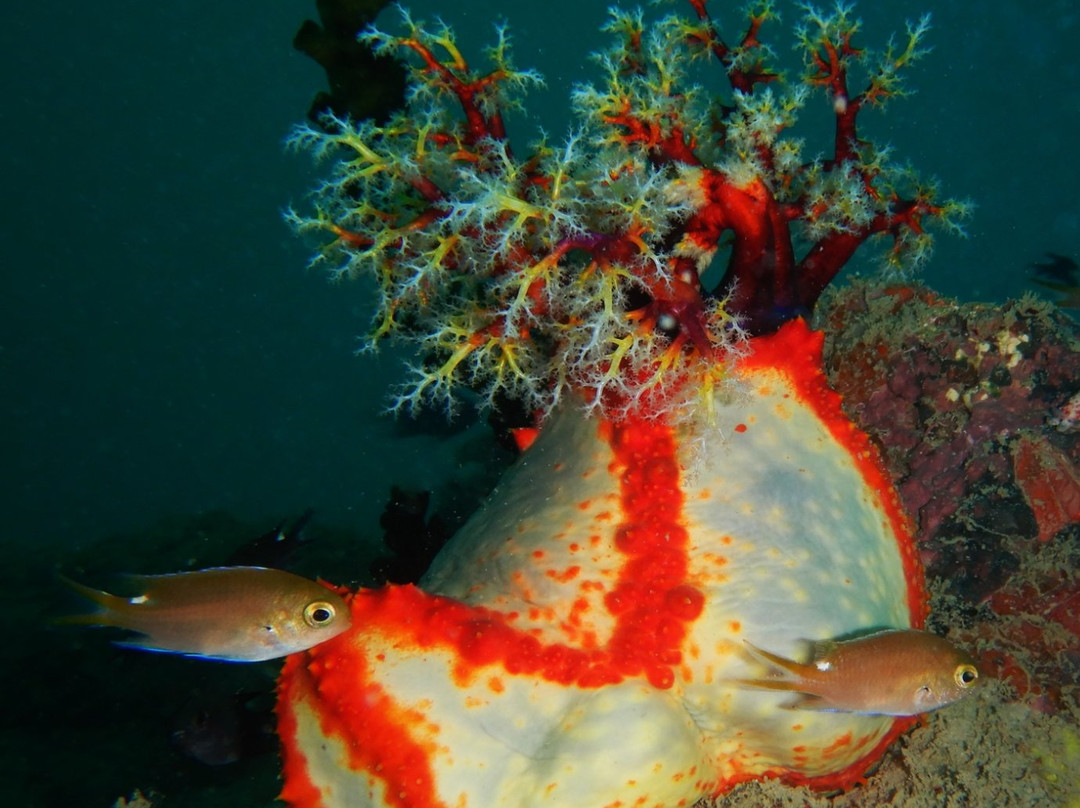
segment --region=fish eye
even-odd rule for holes
[[[973,665],[965,664],[958,666],[954,673],[954,679],[957,684],[962,687],[970,687],[978,680],[978,671]]]
[[[313,627],[319,627],[324,626],[331,622],[336,615],[336,610],[333,604],[325,601],[317,601],[307,605],[304,610],[304,618],[306,623]]]

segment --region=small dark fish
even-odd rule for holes
[[[1068,286],[1074,286],[1078,284],[1077,272],[1080,268],[1073,258],[1047,251],[1046,255],[1048,260],[1042,263],[1032,262],[1029,267],[1037,278],[1035,282],[1045,281]]]
[[[279,523],[273,530],[263,534],[234,551],[226,561],[225,566],[257,566],[282,567],[296,552],[299,547],[305,542],[304,531],[314,515],[314,508],[308,508],[291,524],[286,520]]]
[[[973,659],[944,638],[924,631],[906,629],[881,631],[854,639],[814,643],[810,660],[802,664],[746,644],[750,652],[770,669],[766,678],[738,680],[739,684],[754,688],[787,691],[799,695],[789,708],[869,714],[908,716],[928,712],[959,700],[972,691],[978,682],[979,674]]]
[[[274,732],[273,699],[271,693],[240,692],[235,694],[204,695],[192,697],[177,715],[171,739],[176,749],[186,756],[209,766],[221,766],[258,755],[275,751],[279,746]]]
[[[63,579],[73,589],[99,606],[93,613],[62,618],[60,622],[98,626],[111,626],[135,632],[143,636],[117,643],[128,647],[229,661],[253,662],[283,657],[312,647],[345,631],[351,622],[349,609],[343,598],[323,585],[284,571],[257,567],[222,567],[193,572],[151,576],[127,576],[140,590],[135,597],[121,597]]]
[[[1043,263],[1033,263],[1028,265],[1033,272],[1030,282],[1038,286],[1056,293],[1052,302],[1058,307],[1064,309],[1080,309],[1080,280],[1077,275],[1080,268],[1075,260],[1067,256],[1046,252],[1049,260]]]

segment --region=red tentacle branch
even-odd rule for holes
[[[736,55],[762,49],[762,44],[759,39],[759,33],[762,26],[771,15],[767,12],[749,15],[748,26],[735,49],[729,46],[721,36],[707,9],[707,0],[688,0],[703,26],[687,33],[687,38],[703,47],[707,47],[726,69],[732,88],[740,92],[750,93],[756,85],[776,81],[778,74],[765,68],[763,57],[754,60],[751,66],[737,66]]]
[[[856,117],[866,100],[865,92],[851,98],[848,86],[847,64],[850,59],[860,57],[861,51],[850,44],[850,33],[845,33],[838,44],[824,39],[811,55],[815,71],[806,77],[810,85],[827,87],[832,97],[835,116],[834,159],[836,163],[857,158],[856,148],[858,141],[856,133]]]
[[[507,78],[505,71],[498,70],[470,81],[463,80],[457,73],[467,73],[468,67],[463,60],[453,69],[439,61],[424,43],[413,37],[400,40],[401,46],[410,48],[418,54],[427,66],[428,70],[439,75],[444,85],[456,95],[466,118],[470,144],[486,137],[505,141],[506,134],[500,111],[485,115],[477,102],[477,97],[485,90]]]
[[[923,233],[922,218],[928,215],[941,215],[944,209],[920,199],[910,200],[894,199],[890,212],[876,217],[867,227],[850,231],[833,232],[819,240],[799,263],[795,273],[798,283],[797,297],[804,301],[815,301],[852,256],[859,246],[872,236],[880,234],[891,234],[894,239],[894,249],[899,249],[901,237],[905,229],[915,233]]]

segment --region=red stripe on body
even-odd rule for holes
[[[279,730],[285,746],[285,787],[281,797],[297,808],[318,808],[321,794],[306,772],[306,760],[296,748],[296,720],[291,702],[298,700],[293,688],[308,687],[325,737],[339,739],[348,753],[349,767],[384,780],[389,804],[403,806],[440,806],[433,787],[433,748],[417,740],[409,730],[427,719],[399,704],[371,678],[378,659],[369,660],[363,637],[377,634],[398,646],[449,651],[455,663],[454,676],[461,687],[498,668],[513,676],[536,677],[568,687],[596,688],[641,676],[662,690],[673,684],[687,625],[702,613],[704,596],[687,583],[687,535],[682,523],[683,498],[673,430],[661,423],[629,420],[616,427],[603,422],[600,430],[615,454],[609,471],[620,479],[621,521],[613,527],[614,542],[625,558],[615,584],[604,600],[616,622],[606,644],[584,647],[563,643],[546,643],[511,624],[512,618],[499,612],[426,593],[411,585],[361,591],[350,597],[353,630],[288,660],[282,675]]]

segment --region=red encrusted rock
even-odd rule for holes
[[[826,365],[831,385],[844,396],[847,411],[880,445],[909,512],[917,519],[922,541],[933,541],[949,519],[967,518],[975,494],[1003,503],[1017,496],[1012,449],[1023,436],[1054,435],[1056,451],[1068,466],[1080,462],[1080,436],[1055,430],[1052,421],[1080,384],[1080,336],[1074,323],[1050,305],[1031,297],[1005,305],[959,304],[917,286],[885,287],[859,282],[830,296],[822,309],[821,324],[827,332]],[[1069,493],[1063,506],[1063,524],[1080,517],[1080,502],[1074,507]],[[1071,479],[1059,463],[1054,480]],[[1046,508],[1034,509],[1034,518],[1048,518]]]
[[[1060,535],[1053,544],[1038,546],[1023,559],[1023,565],[1001,589],[987,598],[979,621],[960,632],[958,638],[977,650],[983,672],[1008,682],[1019,698],[1042,712],[1053,712],[1061,707],[1065,693],[1080,680],[1080,532],[1075,528]]]
[[[1038,526],[1038,537],[1040,541],[1048,541],[1070,524],[1080,520],[1080,473],[1070,459],[1041,435],[1030,436],[1024,435],[1013,445],[1012,450],[1015,479],[1034,515]]]

